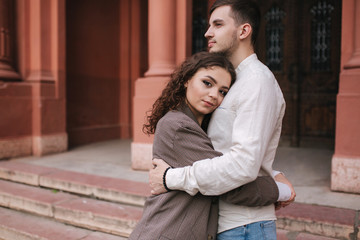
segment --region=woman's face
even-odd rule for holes
[[[204,117],[204,115],[208,114],[214,111],[221,103],[226,94],[229,90],[231,82],[231,75],[224,69],[220,67],[215,66],[207,69],[201,67],[190,80],[185,84],[186,90],[186,102],[194,114],[198,122],[201,124]]]

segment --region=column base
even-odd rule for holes
[[[15,71],[10,65],[0,62],[0,77],[1,79],[10,80],[20,80],[21,78],[21,76],[16,72]]]
[[[45,135],[39,136],[34,136],[32,140],[33,140],[33,144],[32,147],[33,151],[33,155],[38,156],[42,156],[47,154],[63,152],[67,150],[68,146],[68,137],[66,133],[62,133],[64,134]]]
[[[137,170],[142,170],[147,171],[152,168],[152,162],[151,164],[152,156],[152,148],[153,144],[151,143],[136,143],[132,142],[131,145],[131,153],[132,169]]]
[[[8,159],[18,157],[26,156],[30,156],[32,153],[32,138],[30,135],[29,137],[25,137],[17,138],[10,139],[0,140],[0,159]]]
[[[360,170],[360,158],[351,158],[347,157],[333,156],[332,161],[331,185],[331,190],[335,191],[339,191],[353,193],[360,193],[360,178],[359,174]]]

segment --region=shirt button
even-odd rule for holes
[[[209,234],[208,236],[208,240],[210,240],[214,239],[212,235]]]

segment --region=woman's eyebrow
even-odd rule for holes
[[[209,75],[204,76],[207,77],[211,79],[216,85],[217,83],[217,81],[211,76]],[[222,88],[229,89],[229,87],[223,86],[222,87]]]
[[[211,76],[209,75],[204,76],[208,78],[209,78],[216,83],[218,82]]]

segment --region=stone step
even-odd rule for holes
[[[101,217],[101,212],[87,212],[86,208],[91,204],[97,205],[94,199],[88,199],[83,197],[103,199],[102,204],[112,204],[105,201],[111,201],[121,203],[126,205],[143,206],[146,196],[150,195],[149,186],[145,183],[135,182],[119,179],[109,178],[45,167],[13,161],[0,162],[0,178],[8,180],[32,185],[44,188],[56,189],[68,192],[67,193],[59,192],[58,199],[52,199],[49,195],[47,201],[40,207],[36,205],[40,202],[38,201],[33,204],[33,212],[37,211],[50,212],[53,205],[57,207],[52,211],[58,214],[59,221],[70,223],[72,218],[80,219],[85,218],[93,219],[98,217],[102,224],[111,226],[107,221],[110,216],[106,215],[106,218]],[[278,221],[277,226],[280,232],[284,231],[287,238],[282,238],[288,240],[307,239],[303,236],[318,236],[337,239],[353,239],[349,236],[354,234],[355,230],[354,226],[356,210],[353,210],[297,203],[294,203],[289,206],[277,212]],[[136,218],[126,222],[113,220],[114,225],[121,224],[128,229],[124,235],[127,235],[140,217],[141,213],[141,208],[136,214]],[[89,220],[84,222],[78,221],[76,226],[88,227],[96,230],[94,222]],[[14,205],[23,200],[15,199],[10,201]],[[23,198],[31,195],[31,191],[25,194],[25,189]],[[80,194],[83,198],[74,195],[69,193],[73,193]],[[114,213],[119,205],[114,205]],[[108,208],[108,206],[103,206],[103,208]],[[66,216],[71,216],[69,220]],[[112,232],[112,230],[107,230],[107,232]],[[111,209],[108,213],[112,213]],[[360,240],[360,233],[358,237]]]
[[[357,211],[349,209],[346,209],[315,205],[298,203],[294,203],[276,212],[277,216],[277,228],[285,230],[289,236],[289,232],[312,234],[325,237],[337,239],[355,239],[355,233],[357,233],[357,239],[360,239],[360,233],[358,233],[358,227],[355,223],[358,216]],[[301,239],[307,239],[305,238],[283,238],[284,240]],[[318,239],[316,238],[308,238],[311,239]]]
[[[147,183],[131,181],[118,178],[113,178],[93,175],[40,166],[14,161],[0,161],[0,179],[3,179],[26,184],[60,190],[111,201],[139,206],[143,206],[147,195],[150,195],[150,190]]]
[[[277,240],[333,240],[344,239],[342,238],[331,238],[317,235],[301,232],[296,232],[279,229],[277,229]]]
[[[127,238],[83,229],[57,222],[52,221],[51,219],[39,216],[33,216],[28,214],[7,209],[0,207],[0,239],[3,240],[36,240],[38,239],[61,240],[65,239],[70,240],[76,239],[89,240],[125,240]],[[345,239],[343,238],[332,238],[300,232],[291,232],[286,230],[278,229],[277,232],[277,240],[328,240]]]
[[[67,225],[63,223],[57,222],[50,218],[28,214],[29,213],[20,212],[0,207],[0,240],[5,240],[78,240],[126,240],[127,238],[104,233],[84,229]]]
[[[0,180],[0,206],[36,214],[78,227],[104,232],[126,237],[129,236],[142,214],[142,207],[132,206],[95,199],[87,198],[67,193],[59,192],[32,186],[6,181]]]

